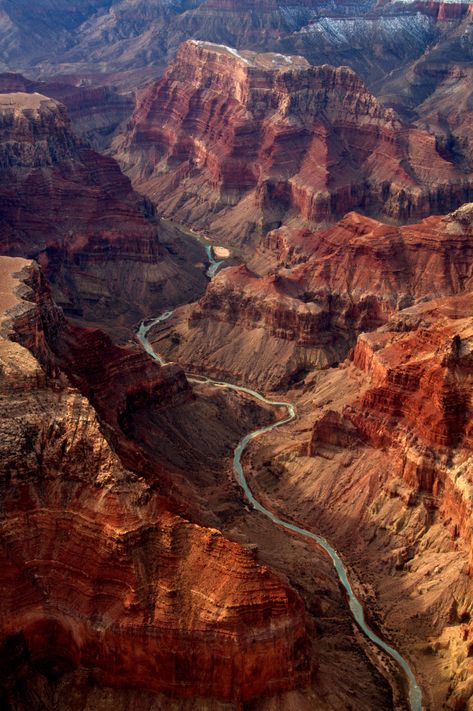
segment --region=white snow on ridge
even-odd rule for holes
[[[372,35],[379,37],[380,32],[392,37],[402,33],[406,38],[410,37],[412,42],[417,42],[428,35],[433,23],[432,19],[419,12],[413,17],[402,17],[389,16],[372,19],[362,18],[322,18],[301,29],[299,35],[313,35],[314,39],[318,36],[328,41],[333,45],[346,45],[363,37],[367,39]],[[411,0],[402,0],[403,3]]]
[[[225,50],[233,55],[246,64],[250,66],[250,62],[245,58],[234,48],[225,45],[199,40],[192,40],[190,41],[198,46],[205,47],[210,49],[213,47]]]

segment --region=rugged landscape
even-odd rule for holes
[[[137,189],[159,204],[164,213],[233,244],[255,243],[259,236],[282,224],[324,225],[353,209],[403,222],[434,214],[447,212],[472,198],[473,175],[439,153],[434,135],[402,123],[393,111],[382,106],[354,73],[345,67],[311,66],[304,58],[277,54],[240,53],[219,45],[190,41],[183,45],[160,81],[144,89],[131,120],[113,143],[113,152]]]
[[[77,4],[57,0],[0,0],[0,708],[12,711],[473,711],[473,168],[472,155],[473,6],[470,2],[428,0],[259,0],[89,0]]]
[[[39,0],[32,9],[27,1],[2,0],[0,7],[0,49],[5,69],[26,71],[44,76],[59,74],[93,77],[99,73],[120,81],[130,81],[130,75],[141,78],[161,70],[173,56],[179,45],[189,38],[226,44],[236,48],[305,55],[312,64],[349,65],[367,80],[376,81],[402,66],[407,66],[450,35],[463,34],[471,16],[469,0],[359,0],[261,0],[257,3],[241,0],[162,0],[150,3],[145,0],[92,0],[72,5],[64,0]],[[374,51],[366,52],[369,45]]]
[[[0,95],[0,194],[2,205],[0,217],[0,248],[3,254],[37,258],[54,287],[56,301],[71,315],[93,322],[99,321],[115,331],[162,307],[198,295],[205,285],[205,278],[195,264],[205,259],[205,253],[192,240],[161,225],[152,204],[136,193],[114,160],[97,153],[73,133],[66,110],[61,103],[37,93],[14,92]],[[174,285],[179,274],[179,289]]]

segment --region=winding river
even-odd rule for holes
[[[207,383],[219,388],[230,389],[240,393],[244,393],[265,404],[278,408],[286,408],[287,416],[272,424],[251,432],[241,439],[234,451],[233,467],[237,480],[253,508],[265,515],[275,524],[308,539],[316,542],[330,556],[339,579],[347,594],[350,609],[354,619],[361,631],[379,648],[392,658],[402,670],[408,682],[410,711],[422,711],[422,692],[408,663],[399,652],[380,638],[367,624],[362,605],[356,596],[348,579],[347,572],[337,552],[326,539],[303,528],[279,518],[261,504],[254,496],[247,482],[241,460],[247,446],[253,439],[274,429],[284,426],[296,418],[295,406],[290,402],[271,400],[252,389],[205,377],[196,377],[189,373],[188,381],[198,383]],[[151,321],[141,323],[137,336],[145,351],[162,365],[167,362],[154,351],[147,337],[151,328],[171,317],[173,312],[167,311]],[[218,268],[219,263],[212,261]]]

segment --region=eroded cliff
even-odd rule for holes
[[[36,93],[12,93],[0,95],[0,192],[1,198],[0,221],[1,232],[0,251],[5,254],[37,258],[54,287],[56,300],[70,314],[90,322],[100,322],[116,332],[144,316],[157,311],[162,305],[191,298],[202,290],[206,282],[202,268],[194,266],[205,257],[202,249],[190,239],[174,234],[171,228],[160,225],[149,202],[136,194],[114,160],[95,153],[72,132],[66,110],[62,104]],[[175,256],[160,242],[159,233],[171,246]],[[188,256],[182,257],[183,249],[188,249]],[[179,288],[175,284],[179,273]]]
[[[319,232],[282,228],[268,234],[253,260],[254,272],[244,266],[223,269],[209,285],[205,294],[196,304],[178,310],[175,317],[155,333],[157,348],[183,363],[257,384],[264,388],[286,385],[303,377],[311,369],[332,366],[345,359],[360,333],[377,329],[395,313],[426,298],[463,293],[473,287],[471,268],[473,243],[471,222],[472,206],[467,204],[450,216],[428,218],[417,225],[398,227],[384,224],[352,212],[332,228]]]
[[[158,203],[165,212],[201,229],[211,228],[213,236],[244,244],[289,220],[315,224],[333,221],[356,207],[375,216],[383,215],[403,223],[435,213],[445,213],[471,198],[472,176],[441,155],[431,134],[403,124],[392,110],[384,108],[348,67],[310,66],[304,58],[277,54],[257,54],[199,41],[189,41],[182,46],[162,79],[144,90],[126,130],[114,140],[114,153],[137,188]]]
[[[163,368],[141,351],[116,348],[108,341],[86,332],[79,347],[82,359],[74,376],[74,354],[70,343],[62,354],[53,339],[69,327],[53,302],[36,266],[20,258],[2,258],[1,420],[2,508],[1,523],[3,592],[1,598],[2,702],[6,708],[45,708],[68,693],[79,699],[87,686],[87,696],[100,689],[115,704],[137,703],[136,693],[165,704],[162,694],[175,698],[205,697],[214,708],[308,684],[311,666],[302,602],[295,592],[257,562],[251,550],[226,540],[217,530],[202,528],[177,515],[176,505],[156,491],[156,478],[164,472],[152,466],[133,444],[126,443],[118,422],[124,402],[133,397],[135,409],[157,402],[156,408],[171,408],[192,394],[178,367]],[[8,338],[12,335],[32,350]]]

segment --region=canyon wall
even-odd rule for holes
[[[333,2],[329,1],[285,0],[254,3],[223,0],[180,0],[173,3],[132,0],[93,2],[72,9],[64,0],[38,0],[34,10],[22,4],[3,2],[0,8],[0,44],[4,69],[21,69],[30,76],[32,72],[38,75],[70,74],[104,82],[96,75],[108,75],[115,81],[128,82],[133,75],[137,84],[145,76],[156,76],[174,55],[180,43],[190,38],[228,44],[238,48],[304,55],[314,64],[349,65],[367,80],[375,82],[424,55],[442,38],[463,31],[468,22],[470,3],[414,0],[407,2],[377,2],[373,0]]]
[[[149,196],[165,213],[200,229],[211,229],[214,237],[238,244],[248,242],[289,220],[318,225],[331,222],[356,207],[370,214],[406,222],[435,213],[445,213],[472,198],[472,176],[441,155],[431,134],[403,124],[392,110],[383,108],[360,79],[347,67],[311,66],[301,57],[240,51],[193,40],[182,46],[161,80],[143,90],[134,114],[122,136],[114,139],[114,153],[137,188]]]
[[[191,240],[173,235],[171,228],[161,226],[150,203],[136,193],[113,159],[97,154],[72,133],[66,110],[62,104],[38,93],[19,93],[0,94],[0,163],[2,168],[0,182],[1,207],[0,211],[1,253],[37,258],[54,287],[56,300],[70,314],[88,321],[107,323],[116,332],[145,316],[158,312],[162,306],[197,295],[207,283],[202,269],[194,266],[205,257],[203,249]],[[168,242],[174,242],[174,255],[159,240],[160,231]],[[179,273],[179,287],[175,284]]]
[[[423,301],[396,314],[376,332],[360,335],[350,358],[336,368],[309,374],[285,396],[297,405],[298,420],[287,437],[268,435],[263,445],[252,448],[245,463],[253,493],[283,519],[297,514],[298,524],[322,534],[334,544],[350,567],[351,583],[362,592],[372,624],[408,659],[423,690],[423,705],[427,710],[471,708],[472,574],[473,413],[472,388],[472,292]]]
[[[108,148],[114,134],[122,122],[131,115],[134,105],[132,93],[120,92],[113,86],[93,86],[81,82],[73,77],[46,81],[32,81],[18,73],[0,73],[0,94],[7,93],[38,93],[54,99],[65,105],[75,134],[87,142],[95,149],[102,152]]]
[[[51,347],[50,339],[69,328],[35,265],[22,259],[1,257],[2,290],[1,387],[2,539],[1,654],[7,661],[2,667],[2,704],[22,709],[51,702],[57,684],[67,682],[71,694],[80,695],[85,673],[88,688],[122,689],[119,705],[137,689],[174,698],[203,697],[210,703],[235,703],[307,684],[311,672],[302,603],[296,593],[266,568],[257,564],[251,551],[225,539],[217,530],[198,527],[176,513],[176,505],[158,493],[153,478],[165,474],[137,454],[137,448],[121,441],[125,436],[118,423],[124,402],[170,409],[192,395],[188,383],[177,366],[162,368],[139,349],[118,349],[100,335],[70,329],[69,340],[80,339],[79,371],[74,375],[72,342],[63,353]],[[31,349],[10,340],[10,335]]]
[[[472,250],[472,206],[467,204],[449,216],[428,218],[419,224],[399,227],[384,224],[352,212],[332,228],[317,232],[284,228],[269,233],[252,260],[254,271],[245,266],[224,268],[210,283],[205,294],[196,304],[184,308],[155,335],[156,348],[182,363],[238,378],[243,382],[253,382],[265,388],[285,385],[303,377],[311,369],[333,366],[345,359],[360,333],[374,331],[388,321],[392,315],[422,300],[470,291],[473,286],[471,270]]]

